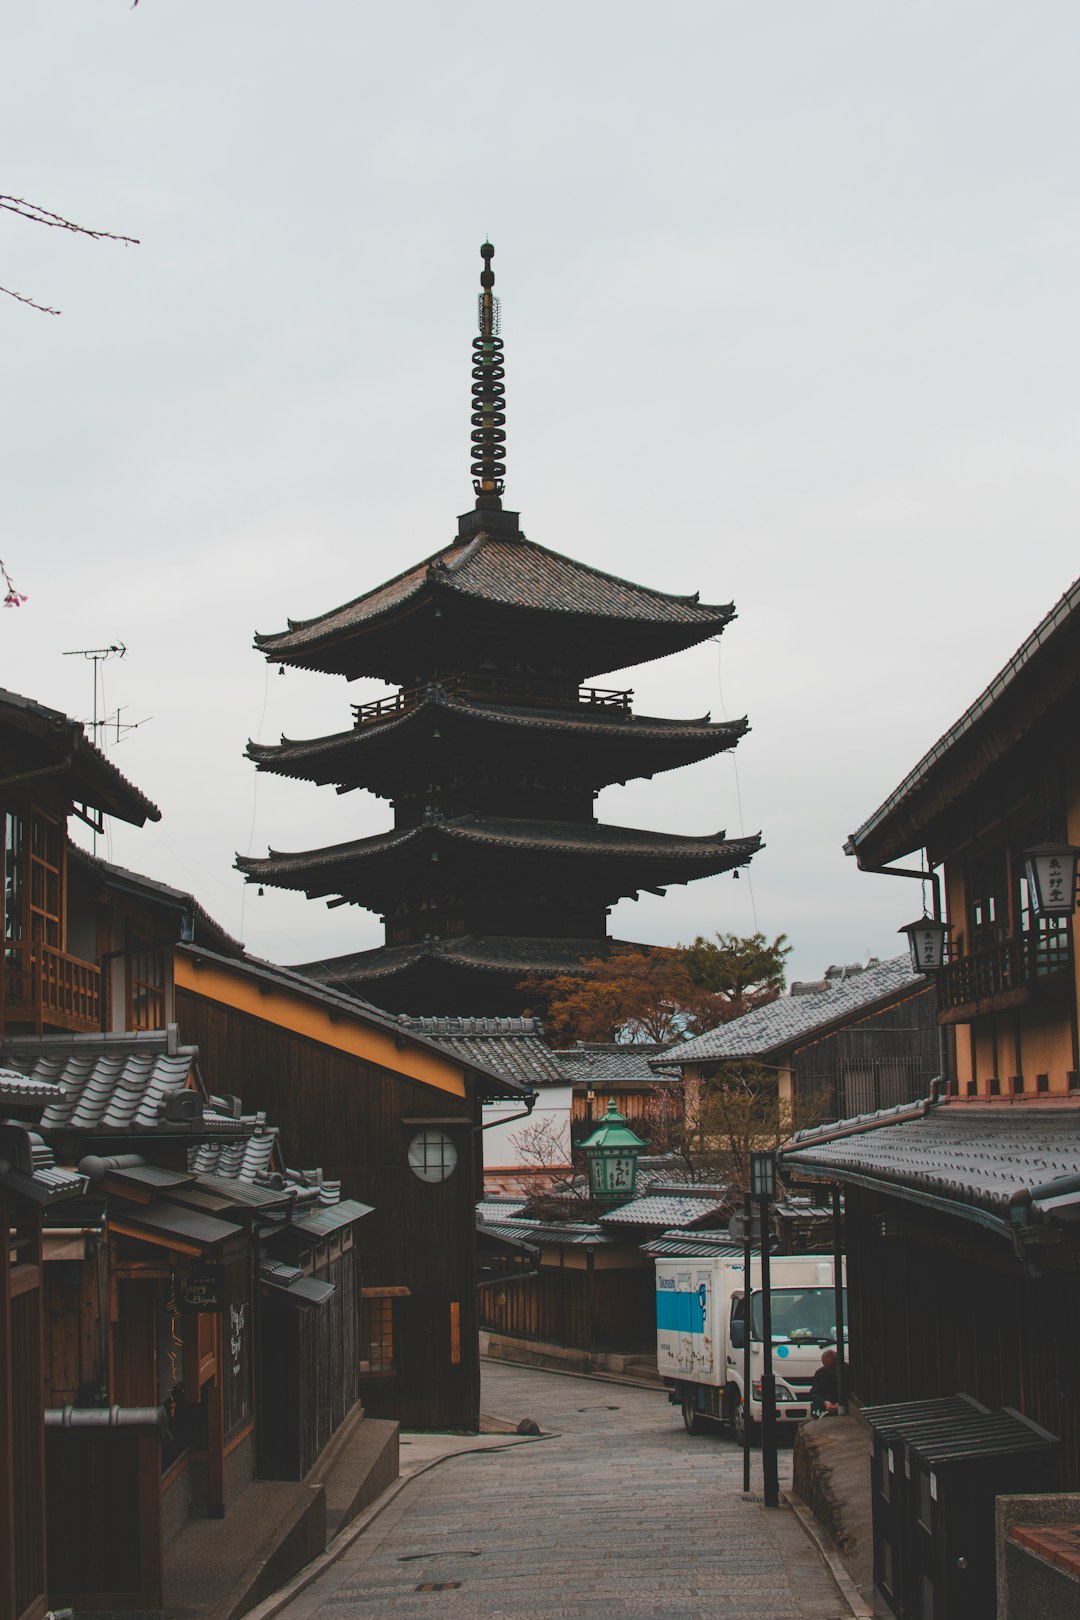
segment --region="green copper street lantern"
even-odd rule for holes
[[[639,1153],[650,1144],[649,1140],[639,1138],[630,1128],[612,1100],[604,1117],[598,1126],[580,1145],[587,1162],[591,1196],[595,1201],[613,1204],[628,1201],[634,1197]]]

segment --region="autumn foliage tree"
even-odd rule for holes
[[[667,1043],[700,1034],[776,998],[784,987],[784,961],[790,949],[783,934],[770,944],[762,933],[749,936],[717,935],[715,944],[700,936],[690,946],[641,948],[614,947],[609,956],[584,961],[575,971],[525,981],[543,1012],[548,1034],[554,1045],[568,1045],[575,1041]]]

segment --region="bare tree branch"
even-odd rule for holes
[[[109,240],[139,246],[139,240],[125,235],[84,227],[40,206],[21,198],[0,194],[0,209],[12,212],[33,222],[85,235],[97,240]]]
[[[6,287],[0,286],[0,294],[4,294],[41,312],[48,313],[54,315],[59,315],[61,311],[50,306],[41,305],[27,296]]]
[[[139,245],[139,240],[125,235],[82,226],[50,210],[22,198],[0,193],[0,211],[7,211],[32,222],[86,236],[94,240],[105,240],[130,245]],[[61,311],[50,306],[42,305],[30,297],[0,285],[0,294],[6,295],[40,312],[58,315]]]

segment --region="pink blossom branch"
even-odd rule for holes
[[[0,575],[6,591],[3,600],[3,606],[17,608],[27,601],[26,595],[18,591],[2,559],[0,559]]]

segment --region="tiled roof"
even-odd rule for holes
[[[259,1113],[256,1117],[258,1123],[251,1135],[240,1141],[201,1143],[188,1149],[188,1166],[192,1172],[253,1183],[270,1173],[278,1135],[277,1128],[266,1124],[265,1114]]]
[[[195,922],[197,940],[231,955],[243,955],[244,947],[220,926],[191,894],[174,888],[162,882],[105,861],[81,848],[70,846],[69,855],[75,864],[99,875],[107,886],[126,892],[132,892],[152,906],[156,901],[187,912]]]
[[[528,1200],[519,1198],[492,1198],[480,1201],[476,1206],[478,1217],[483,1223],[496,1222],[515,1217],[527,1206]]]
[[[601,824],[463,816],[449,820],[433,819],[413,828],[395,828],[379,835],[319,849],[291,853],[271,850],[267,858],[237,856],[235,864],[250,882],[303,888],[311,895],[335,892],[350,875],[359,875],[366,866],[381,877],[391,856],[412,859],[428,845],[493,850],[508,854],[538,854],[575,861],[629,861],[640,865],[653,883],[682,882],[678,874],[692,869],[695,876],[710,875],[746,864],[761,846],[760,835],[729,841],[722,832],[695,837]]]
[[[700,631],[701,639],[722,629],[734,615],[733,605],[713,606],[700,603],[696,597],[672,596],[609,575],[518,536],[510,537],[481,533],[469,540],[455,542],[380,586],[341,607],[307,621],[290,621],[287,632],[255,635],[255,645],[270,657],[281,657],[336,638],[391,615],[426,592],[448,593],[462,598],[542,612],[685,627]]]
[[[396,976],[423,962],[432,959],[468,970],[521,975],[529,973],[548,974],[574,970],[585,960],[605,956],[614,945],[628,942],[600,939],[552,939],[527,936],[491,936],[467,935],[448,940],[428,940],[404,946],[381,947],[297,966],[292,971],[331,987],[338,987],[348,995],[350,986]]]
[[[45,1131],[65,1129],[97,1133],[161,1130],[169,1097],[193,1088],[189,1084],[197,1057],[197,1048],[180,1046],[170,1054],[167,1034],[13,1037],[3,1041],[3,1063],[37,1081],[44,1081],[60,1088],[60,1095],[50,1101],[41,1115],[40,1128]],[[216,1130],[231,1136],[242,1134],[251,1125],[219,1111],[204,1101],[202,1119],[191,1124],[174,1122],[169,1129],[193,1131]]]
[[[799,1134],[783,1152],[783,1163],[795,1171],[869,1183],[902,1194],[926,1194],[956,1205],[1006,1218],[1012,1194],[1080,1174],[1080,1110],[1048,1108],[1038,1104],[979,1109],[961,1102],[929,1107],[925,1104]]]
[[[749,728],[747,719],[711,723],[708,716],[694,721],[641,716],[615,707],[582,705],[545,708],[504,704],[446,692],[433,684],[415,706],[343,732],[306,740],[281,739],[279,746],[249,742],[246,755],[261,769],[323,783],[357,780],[368,756],[389,744],[396,760],[400,749],[420,740],[414,734],[425,732],[435,717],[444,725],[455,721],[521,738],[531,750],[547,734],[558,748],[579,737],[587,746],[617,750],[618,767],[634,774],[633,760],[645,749],[653,771],[675,768],[734,746]]]
[[[63,765],[68,787],[75,799],[135,825],[161,820],[161,811],[118,770],[87,736],[81,722],[23,695],[0,689],[0,739],[5,731],[14,735],[15,742]]]
[[[664,1232],[660,1236],[640,1244],[641,1252],[654,1257],[705,1257],[740,1258],[744,1255],[743,1245],[733,1245],[726,1229],[713,1232],[688,1232],[676,1229]]]
[[[22,1102],[39,1104],[43,1107],[50,1102],[62,1102],[64,1095],[63,1088],[54,1082],[38,1078],[32,1078],[16,1069],[0,1069],[0,1104]]]
[[[794,996],[786,995],[679,1046],[672,1055],[679,1064],[715,1059],[758,1056],[796,1045],[829,1026],[850,1020],[877,1003],[928,989],[927,979],[912,970],[908,953],[872,966],[849,978],[829,981],[827,988]]]
[[[542,1038],[542,1025],[533,1018],[511,1018],[425,1017],[401,1015],[400,1022],[411,1031],[428,1036],[466,1061],[504,1074],[527,1089],[567,1083],[550,1049]]]
[[[992,714],[1046,656],[1047,650],[1066,633],[1075,633],[1080,605],[1080,579],[1074,582],[970,707],[921,759],[880,807],[850,836],[844,847],[848,854],[859,854],[861,845],[873,839],[883,860],[916,848],[917,831],[910,834],[912,841],[893,849],[888,829],[928,784],[939,776],[947,757],[972,734],[986,726]],[[987,769],[1000,751],[1000,745],[982,750],[971,771],[974,778]],[[1080,678],[1080,666],[1072,658],[1070,672],[1072,682]]]
[[[684,1228],[706,1220],[715,1220],[728,1212],[729,1202],[726,1197],[717,1198],[714,1194],[700,1195],[685,1188],[659,1193],[652,1190],[628,1203],[605,1214],[601,1219],[604,1226],[648,1226],[664,1229],[674,1227]]]
[[[666,1043],[578,1043],[575,1047],[557,1050],[555,1054],[561,1070],[577,1084],[591,1084],[595,1082],[619,1082],[631,1084],[656,1085],[663,1077],[663,1070],[658,1071],[654,1062],[670,1049]]]

